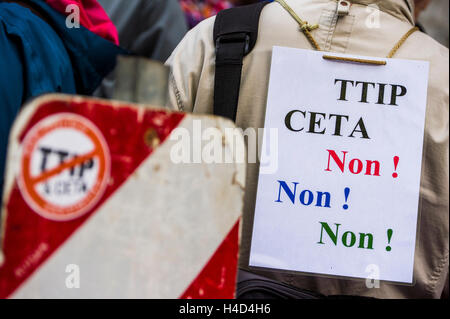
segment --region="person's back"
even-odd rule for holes
[[[416,249],[414,270],[415,286],[402,286],[382,282],[380,288],[368,289],[364,282],[265,272],[263,274],[296,286],[329,295],[333,294],[358,295],[385,298],[403,298],[440,297],[448,280],[448,153],[448,49],[421,32],[414,32],[400,48],[394,58],[430,61],[430,67],[420,202],[418,244]],[[339,2],[332,0],[286,0],[290,7],[304,20],[320,26],[311,32],[322,50],[366,56],[385,57],[404,34],[414,26],[413,9],[413,0],[390,0],[374,1],[366,0],[344,1],[352,6],[340,5],[341,11],[338,15]],[[313,49],[309,41],[299,29],[299,25],[279,3],[271,3],[262,11],[257,42],[251,53],[245,57],[244,62],[236,123],[243,128],[263,128],[270,70],[272,46],[281,46],[308,49]],[[215,46],[213,42],[214,17],[203,22],[186,36],[167,62],[172,67],[170,104],[173,108],[200,113],[213,113],[215,58]],[[255,203],[258,174],[258,164],[249,164],[248,168],[244,214],[243,239],[241,247],[240,266],[247,269]],[[308,79],[304,74],[298,74],[300,78]]]

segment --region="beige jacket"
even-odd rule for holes
[[[446,285],[448,290],[449,250],[449,156],[448,152],[449,140],[449,51],[425,34],[416,31],[399,50],[394,58],[425,60],[430,62],[430,67],[421,189],[419,229],[414,268],[415,286],[401,286],[382,282],[380,288],[367,289],[365,281],[333,279],[277,273],[261,273],[296,286],[326,294],[362,295],[383,298],[440,298]],[[347,15],[337,16],[337,2],[333,0],[287,0],[287,2],[300,17],[312,24],[319,23],[319,29],[311,31],[322,50],[385,58],[394,45],[414,24],[412,0],[354,0]],[[244,60],[244,64],[236,124],[242,128],[263,128],[264,121],[272,46],[280,46],[313,49],[299,29],[298,23],[277,3],[271,3],[262,11],[258,40],[254,49]],[[188,33],[166,63],[171,66],[170,106],[180,110],[198,113],[213,113],[213,97],[215,61],[213,34],[214,18],[210,18]],[[248,168],[244,214],[243,236],[240,260],[241,267],[246,269],[249,259],[249,251],[258,177],[258,164],[250,164]]]

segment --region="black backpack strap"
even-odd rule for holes
[[[236,117],[240,87],[243,59],[255,46],[258,34],[259,18],[262,10],[270,1],[264,1],[256,4],[238,7],[233,8],[221,11],[216,17],[214,28],[214,41],[216,45],[216,59],[215,74],[214,97],[214,115],[223,116],[235,121]]]

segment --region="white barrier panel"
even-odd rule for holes
[[[245,177],[245,164],[233,162],[228,164],[176,163],[173,159],[174,148],[181,143],[174,136],[178,131],[192,133],[196,120],[205,128],[214,128],[223,134],[222,152],[230,152],[224,130],[235,126],[229,121],[214,117],[196,116],[116,102],[61,95],[49,95],[37,99],[24,108],[11,132],[2,209],[2,241],[3,263],[0,269],[0,298],[234,298],[239,241],[239,223],[242,212]]]

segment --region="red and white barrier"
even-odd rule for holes
[[[170,158],[177,141],[170,138],[176,128],[185,128],[191,133],[194,120],[201,120],[203,127],[217,127],[221,132],[234,124],[221,118],[190,115],[117,102],[60,95],[48,95],[35,100],[24,109],[16,121],[10,136],[2,211],[2,264],[0,268],[0,298],[234,298],[239,242],[239,222],[241,218],[245,172],[244,164],[176,164]]]

